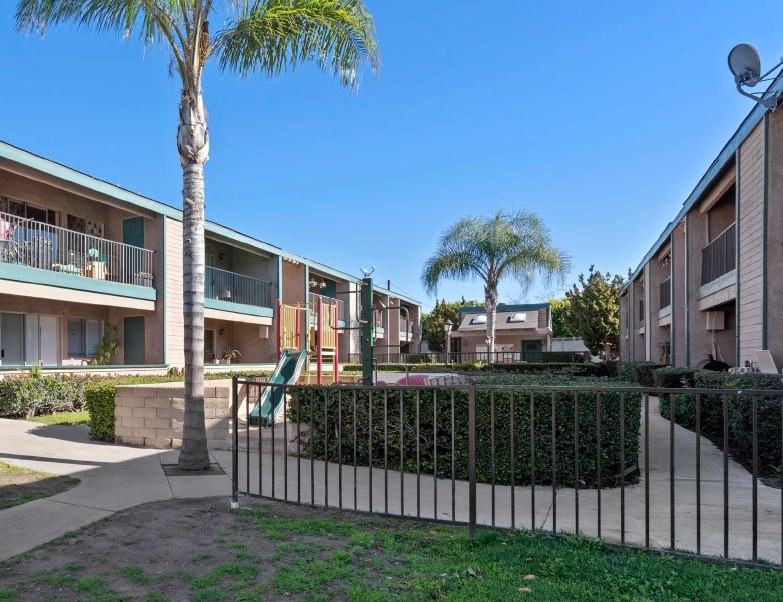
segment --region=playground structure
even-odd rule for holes
[[[331,363],[333,382],[339,382],[338,301],[311,294],[312,302],[303,304],[287,305],[278,300],[277,343],[277,359],[281,359],[285,351],[306,352],[308,370],[314,356],[316,364],[317,385],[323,384],[324,370],[324,363]]]

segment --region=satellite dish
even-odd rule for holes
[[[742,43],[735,46],[730,52],[728,56],[728,65],[735,77],[735,81],[739,84],[751,87],[755,86],[759,82],[761,69],[759,55],[755,48],[749,44]]]

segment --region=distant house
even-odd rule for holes
[[[538,361],[542,352],[551,350],[552,331],[551,322],[551,311],[549,303],[508,305],[500,303],[497,308],[495,331],[495,347],[496,359],[512,361]],[[466,361],[488,359],[487,334],[487,315],[484,306],[459,308],[460,319],[451,336],[451,353],[467,355]]]

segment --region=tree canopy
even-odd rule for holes
[[[609,273],[603,274],[591,265],[587,276],[580,274],[572,289],[566,292],[566,297],[570,304],[570,313],[566,321],[567,328],[576,336],[581,337],[585,345],[593,355],[607,354],[614,355],[619,351],[619,296],[625,281],[620,275],[613,276]]]
[[[458,327],[459,321],[459,307],[469,307],[483,305],[478,301],[466,301],[464,297],[460,301],[447,303],[445,300],[437,301],[434,309],[430,312],[422,316],[422,338],[427,344],[430,350],[434,352],[442,352],[446,351],[446,337],[444,329],[444,324],[447,319],[452,321],[454,331]]]

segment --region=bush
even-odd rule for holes
[[[652,375],[654,386],[661,388],[671,388],[692,387],[694,383],[694,375],[697,370],[690,368],[679,368],[665,367],[653,370]]]
[[[71,411],[78,411],[84,409],[85,399],[84,395],[85,387],[95,378],[88,375],[53,374],[45,377],[39,377],[31,375],[7,375],[0,383],[0,416],[11,417],[30,417],[58,412]]]
[[[302,440],[302,451],[318,459],[352,464],[355,456],[358,464],[400,470],[400,432],[403,432],[402,469],[416,472],[418,455],[420,471],[451,479],[451,464],[454,457],[455,479],[468,479],[468,390],[454,389],[454,416],[450,390],[422,389],[358,390],[332,386],[302,388],[294,392],[288,410],[289,420],[311,424],[313,437],[307,441]],[[620,393],[604,392],[601,396],[601,422],[596,421],[596,392],[579,392],[579,479],[581,488],[598,486],[597,461],[597,433],[601,433],[601,486],[610,487],[620,484]],[[530,391],[517,391],[513,393],[514,455],[514,483],[521,486],[531,484],[531,467],[535,466],[535,484],[552,485],[552,394],[549,390],[532,393],[534,412],[534,458],[531,463]],[[509,389],[478,388],[476,403],[477,478],[479,482],[490,483],[494,474],[496,484],[511,484],[511,394]],[[573,486],[575,458],[575,393],[563,388],[555,393],[556,435],[554,454],[558,486]],[[625,452],[627,483],[635,481],[641,408],[640,395],[625,394]],[[491,452],[492,404],[494,404],[495,450]],[[455,423],[454,449],[452,454],[451,420]],[[420,405],[417,419],[417,397]]]
[[[87,408],[89,412],[91,437],[97,440],[114,442],[115,438],[115,394],[117,383],[110,381],[104,381],[88,386],[85,393]]]
[[[620,378],[627,381],[634,382],[646,387],[651,387],[655,386],[652,372],[657,369],[667,367],[662,364],[654,362],[620,362],[618,366],[618,374]]]
[[[407,370],[412,373],[421,372],[439,372],[443,371],[509,373],[545,373],[584,376],[603,376],[607,373],[603,364],[593,363],[558,363],[554,362],[532,363],[478,363],[430,364],[400,364],[396,363],[378,364],[373,368],[379,372],[403,372]],[[342,367],[344,372],[360,372],[362,368],[360,364],[346,364]]]
[[[740,392],[751,390],[783,390],[783,383],[780,376],[755,373],[734,374],[701,370],[693,372],[693,385],[699,389],[716,389],[731,390],[735,393],[725,395],[728,418],[729,444],[746,463],[752,459],[753,430],[752,426],[752,396]],[[762,395],[757,397],[758,451],[759,466],[761,474],[772,475],[781,464],[781,397],[776,395]],[[724,394],[701,394],[700,419],[702,432],[722,442],[724,430]],[[687,428],[694,428],[696,423],[696,405],[698,398],[693,394],[688,394],[684,392],[675,396],[675,422]],[[660,400],[661,414],[668,419],[670,411],[668,396],[663,396]]]

